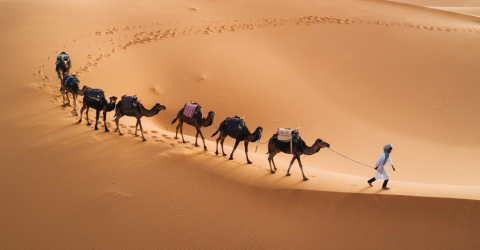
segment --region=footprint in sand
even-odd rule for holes
[[[156,136],[152,136],[151,138],[155,138],[154,139],[159,137]]]
[[[158,133],[158,131],[151,131],[151,133]]]
[[[143,131],[144,134],[148,134],[150,132],[146,131]]]
[[[127,127],[134,128],[136,127],[131,125]]]
[[[163,140],[155,140],[155,142],[158,142],[163,143],[165,141]]]
[[[169,146],[174,147],[175,147],[175,144],[171,143],[170,142]]]

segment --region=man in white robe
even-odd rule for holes
[[[389,162],[395,172],[395,169],[392,160],[391,161],[390,153],[392,152],[393,148],[391,144],[387,144],[383,149],[384,151],[380,156],[377,161],[375,165],[376,166],[375,168],[376,172],[375,173],[375,177],[374,177],[368,181],[368,183],[372,188],[372,182],[373,182],[378,179],[381,180],[385,180],[381,189],[388,190],[390,189],[386,186],[389,180],[389,175],[385,167],[386,163]]]

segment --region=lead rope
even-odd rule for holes
[[[257,144],[255,152],[256,153],[258,149],[259,144],[267,144],[268,142],[269,141],[262,143],[260,141],[261,137],[260,137],[257,142]]]
[[[335,153],[349,160],[362,165],[372,168],[376,168],[369,165],[367,165],[363,163],[357,161],[345,156],[329,148],[327,149],[329,149]]]
[[[165,109],[162,111],[168,116],[176,116],[178,114],[170,115],[166,113]]]
[[[212,122],[214,126],[217,130],[220,129],[216,126],[215,122],[214,118],[215,119],[214,117]]]

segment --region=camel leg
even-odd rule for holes
[[[66,107],[65,100],[65,92],[64,88],[61,89],[63,100],[63,107]]]
[[[221,132],[219,136],[216,140],[216,150],[215,154],[218,155],[218,144],[221,140],[222,136],[222,134]]]
[[[248,155],[248,147],[249,141],[247,140],[245,140],[245,152],[247,160],[248,165],[249,164],[251,164],[253,163],[249,160]]]
[[[78,116],[78,113],[76,109],[76,98],[77,96],[73,94],[72,94],[74,101],[74,106],[75,116]]]
[[[86,103],[84,102],[81,109],[80,116],[80,120],[77,122],[79,123],[83,122],[82,121],[83,112],[86,107]]]
[[[296,158],[295,154],[291,162],[290,161],[290,165],[287,171],[286,176],[290,176],[291,174],[289,172],[291,167],[296,159]]]
[[[186,143],[183,136],[183,120],[180,126],[180,131],[182,138],[183,143]]]
[[[120,136],[121,136],[123,135],[120,130],[119,125],[119,120],[121,116],[120,112],[117,112],[116,115],[116,120],[115,118],[116,126],[118,131]]]
[[[70,101],[69,98],[68,93],[69,92],[65,91],[65,94],[67,98],[68,103],[66,104],[70,105]]]
[[[199,147],[197,142],[198,138],[199,130],[200,129],[196,128],[197,130],[195,144],[196,147]]]
[[[137,120],[135,128],[135,137],[138,137],[137,133],[137,129],[139,124],[139,120],[137,117]]]
[[[304,174],[303,167],[300,159],[300,155],[295,155],[295,156],[297,159],[299,163],[300,168],[302,172],[304,182],[305,181],[309,180],[308,179]]]
[[[271,171],[272,174],[276,173],[276,168],[275,168],[275,172],[272,168],[272,162],[275,167],[273,159],[273,158],[276,154],[276,152],[274,151],[270,153],[268,159]]]
[[[141,120],[139,118],[137,123],[139,124],[142,135],[143,141],[147,141],[146,140],[143,133],[143,128],[141,124]]]
[[[87,106],[86,109],[86,113],[87,125],[91,125],[91,122],[90,124],[88,115],[89,107],[90,106]]]
[[[96,117],[95,130],[98,130],[98,122],[100,111],[98,110],[96,110]]]
[[[103,119],[105,128],[105,132],[109,132],[109,129],[107,128],[106,119],[106,114],[107,114],[106,110],[104,110],[103,115]]]
[[[233,154],[237,147],[240,141],[240,140],[237,139],[235,143],[234,147],[230,156],[229,160],[233,160]]]
[[[227,156],[224,152],[224,147],[223,147],[225,139],[227,136],[226,135],[222,138],[221,142],[222,152],[223,156]]]
[[[201,137],[203,141],[204,149],[206,152],[207,150],[205,143],[204,137],[200,129],[201,128],[197,128],[197,130]]]

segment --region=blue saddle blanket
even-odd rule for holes
[[[102,101],[104,96],[104,91],[101,89],[92,89],[90,90],[85,94],[89,97],[98,101]]]
[[[77,79],[79,83],[79,81],[76,77],[76,75],[65,75],[62,81],[62,85],[66,87],[71,87],[75,82]]]
[[[243,131],[245,124],[241,118],[237,116],[233,117],[227,117],[226,119],[227,131],[232,132]]]

